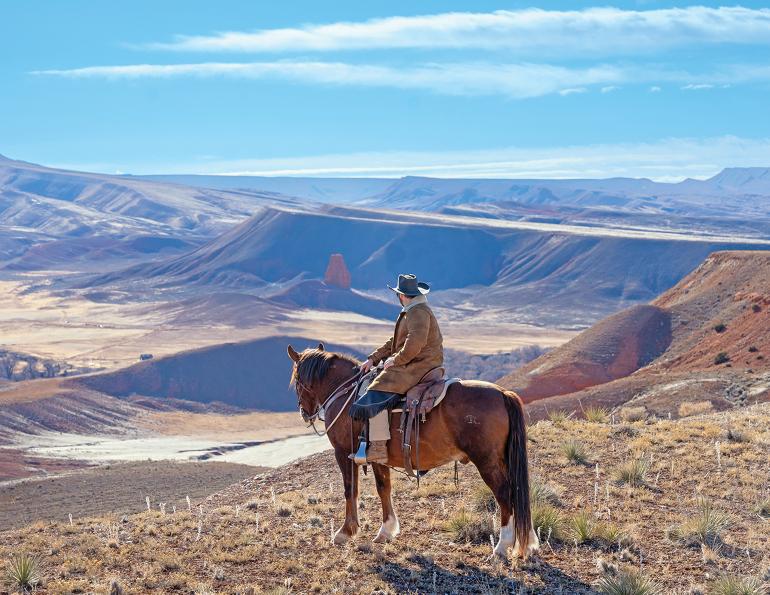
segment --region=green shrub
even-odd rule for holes
[[[724,323],[720,322],[713,327],[714,331],[718,333],[722,333],[726,331],[727,329],[726,325]]]
[[[714,363],[715,365],[719,365],[725,363],[730,362],[730,358],[727,354],[726,352],[720,352],[715,356]]]

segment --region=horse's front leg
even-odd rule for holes
[[[341,546],[357,533],[359,527],[358,512],[358,484],[359,474],[358,465],[354,464],[348,457],[348,453],[341,449],[335,449],[335,456],[343,476],[344,490],[346,502],[346,514],[345,521],[341,528],[337,531],[334,537],[334,543]]]
[[[391,493],[391,486],[390,469],[385,466],[373,463],[372,468],[374,473],[377,490],[381,500],[383,517],[382,524],[373,542],[378,543],[384,543],[392,540],[400,533],[400,524],[392,504]]]

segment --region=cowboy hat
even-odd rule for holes
[[[421,295],[425,295],[429,293],[430,289],[429,285],[423,282],[418,282],[416,276],[412,274],[408,274],[404,275],[399,275],[396,288],[389,285],[387,287],[397,293],[410,297],[415,297]]]

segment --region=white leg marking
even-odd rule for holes
[[[494,554],[502,557],[503,558],[507,558],[507,549],[514,546],[513,525],[513,515],[511,515],[507,524],[501,527],[500,538],[494,549]]]
[[[373,540],[374,543],[384,543],[393,540],[400,532],[400,523],[394,512],[381,526],[376,536]]]

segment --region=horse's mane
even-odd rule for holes
[[[293,385],[298,382],[304,385],[308,386],[315,382],[323,379],[326,375],[335,359],[338,359],[349,362],[355,366],[361,364],[354,356],[317,349],[307,349],[299,354],[299,359],[295,363],[290,384]]]

